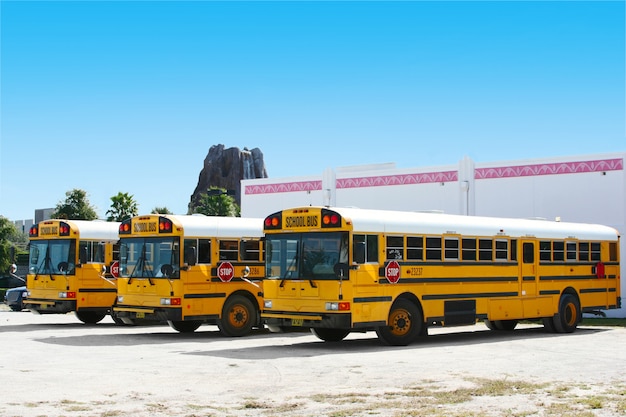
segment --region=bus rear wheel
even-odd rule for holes
[[[175,330],[181,333],[192,333],[199,328],[202,322],[198,321],[168,321],[169,326]]]
[[[75,314],[77,318],[81,321],[86,324],[95,324],[103,320],[106,315],[105,313],[101,313],[92,311],[76,311]]]
[[[338,342],[344,339],[350,332],[349,330],[341,329],[319,328],[311,328],[311,332],[317,337],[321,340],[328,342]]]
[[[234,295],[227,300],[223,308],[222,316],[217,323],[219,329],[224,335],[232,337],[239,337],[249,334],[254,326],[258,324],[258,313],[253,304],[248,298],[240,295]]]
[[[411,343],[424,333],[425,324],[423,320],[422,315],[418,307],[410,301],[403,299],[398,299],[392,306],[388,319],[388,325],[378,327],[376,331],[378,338],[389,345],[398,346],[405,346]]]
[[[575,330],[581,318],[581,312],[580,303],[577,297],[571,294],[564,294],[560,299],[558,314],[553,318],[555,330],[560,333],[570,333]]]

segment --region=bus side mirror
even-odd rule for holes
[[[353,261],[360,264],[365,263],[365,252],[366,254],[365,247],[365,242],[356,242],[354,243],[353,254]]]
[[[349,267],[347,264],[343,263],[336,263],[333,268],[335,275],[340,279],[347,278],[349,274]]]

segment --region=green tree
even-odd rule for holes
[[[127,193],[117,192],[119,193],[111,198],[112,203],[110,209],[106,211],[107,217],[107,221],[116,221],[120,222],[137,215],[138,213],[138,205],[134,198],[134,196]]]
[[[10,265],[16,261],[11,257],[18,253],[13,242],[17,239],[19,233],[14,224],[8,219],[6,217],[0,216],[0,275],[8,274]],[[11,250],[12,246],[15,250]]]
[[[166,207],[156,207],[152,209],[151,214],[174,214]]]
[[[199,204],[194,208],[193,213],[199,213],[212,216],[238,217],[240,214],[240,209],[236,203],[234,198],[224,189],[212,187],[207,192],[201,194]]]
[[[97,214],[94,207],[90,205],[86,191],[79,189],[73,189],[73,190],[66,192],[66,200],[58,203],[54,211],[51,216],[53,218],[73,220],[94,220],[98,218]]]

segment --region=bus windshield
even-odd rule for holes
[[[335,266],[340,263],[348,264],[348,232],[331,232],[329,233],[295,233],[270,235],[266,236],[267,259],[266,264],[266,276],[271,278],[286,279],[337,279],[335,272]]]
[[[119,269],[120,277],[129,278],[166,278],[168,279],[180,277],[179,251],[179,238],[175,237],[153,238],[150,237],[146,238],[123,238],[120,242],[120,267]]]
[[[54,274],[75,275],[75,267],[76,247],[75,240],[64,239],[62,240],[38,240],[30,242],[29,261],[29,274]]]

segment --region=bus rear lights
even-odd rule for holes
[[[327,302],[325,305],[325,309],[328,311],[349,311],[350,309],[350,303],[348,302]]]
[[[180,306],[181,304],[181,298],[161,298],[160,300],[160,304],[163,305],[167,305]]]
[[[72,292],[74,291],[70,292],[59,292],[58,296],[60,297],[58,298],[70,298],[68,299],[76,298],[76,292]]]

